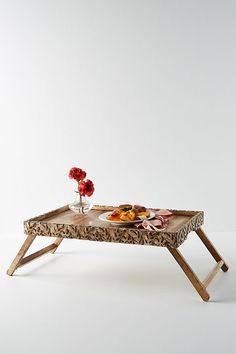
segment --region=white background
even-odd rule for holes
[[[30,352],[41,353],[52,352],[53,347],[59,353],[67,352],[67,343],[71,342],[71,353],[93,354],[102,353],[179,353],[186,344],[189,354],[192,340],[197,352],[209,346],[208,353],[224,352],[224,344],[232,341],[232,331],[226,327],[227,320],[235,310],[235,291],[232,278],[235,274],[234,258],[236,221],[235,214],[235,143],[236,21],[236,1],[157,0],[153,1],[65,1],[8,1],[0,0],[0,136],[1,170],[0,190],[1,202],[1,286],[3,296],[0,328],[3,339],[4,354],[18,352]],[[22,225],[23,220],[71,202],[75,185],[67,177],[69,168],[75,165],[83,167],[95,184],[94,204],[140,203],[148,206],[198,210],[205,210],[206,228],[231,265],[231,273],[220,275],[213,291],[213,298],[224,303],[202,304],[179,271],[171,258],[166,259],[164,249],[98,244],[64,241],[51,262],[50,256],[17,271],[22,277],[5,277],[6,269],[23,240]],[[185,246],[204,275],[209,266],[201,258],[202,247]],[[196,344],[198,323],[204,324]],[[75,251],[75,256],[63,254],[66,249]],[[46,343],[43,347],[33,345],[40,339]],[[23,339],[27,332],[32,340]],[[154,268],[157,260],[160,268]],[[26,311],[30,303],[31,312]],[[217,337],[218,331],[224,338]]]
[[[71,166],[78,165],[87,170],[96,187],[94,202],[101,203],[137,202],[156,207],[205,210],[208,228],[215,231],[236,230],[236,221],[234,208],[236,171],[234,160],[236,144],[235,137],[236,27],[235,23],[236,5],[234,1],[187,1],[0,1],[0,62],[1,172],[1,204],[13,214],[4,216],[4,222],[7,227],[10,216],[11,228],[18,231],[23,219],[70,202],[73,198],[74,184],[66,177]]]

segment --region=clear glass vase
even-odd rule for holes
[[[88,212],[92,207],[92,205],[90,201],[85,197],[80,195],[81,194],[77,191],[74,192],[76,193],[74,202],[70,204],[69,205],[70,210],[77,214],[84,214]]]

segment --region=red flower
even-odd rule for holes
[[[69,178],[74,179],[78,182],[82,180],[86,177],[86,172],[81,169],[76,167],[72,167],[69,172]]]
[[[94,185],[92,181],[88,179],[85,181],[80,181],[78,188],[79,193],[83,196],[87,195],[88,196],[90,197],[93,193],[94,191]]]

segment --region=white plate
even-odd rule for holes
[[[120,225],[125,225],[132,224],[144,221],[140,219],[132,221],[118,221],[108,220],[107,217],[109,215],[113,212],[111,211],[109,211],[102,214],[100,214],[98,218],[103,221],[106,222],[113,224]],[[153,218],[155,215],[155,213],[149,210],[148,210],[150,214],[151,215],[144,220],[149,220]]]

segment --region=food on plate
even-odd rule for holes
[[[132,221],[136,219],[136,215],[134,211],[131,208],[130,210],[121,212],[120,216],[120,220],[124,221],[128,221],[130,220]]]
[[[126,204],[124,204],[119,206],[112,211],[112,213],[107,216],[107,219],[111,221],[129,221],[142,220],[147,218],[150,216],[150,212],[143,206]]]
[[[133,206],[130,204],[122,204],[124,205],[120,205],[118,208],[123,211],[125,212],[126,211],[131,210]]]
[[[138,205],[134,205],[134,207],[133,207],[136,213],[145,212],[146,212],[146,208],[143,206]]]
[[[139,212],[138,215],[139,216],[144,216],[149,217],[150,213],[146,211],[141,211],[143,212]]]

